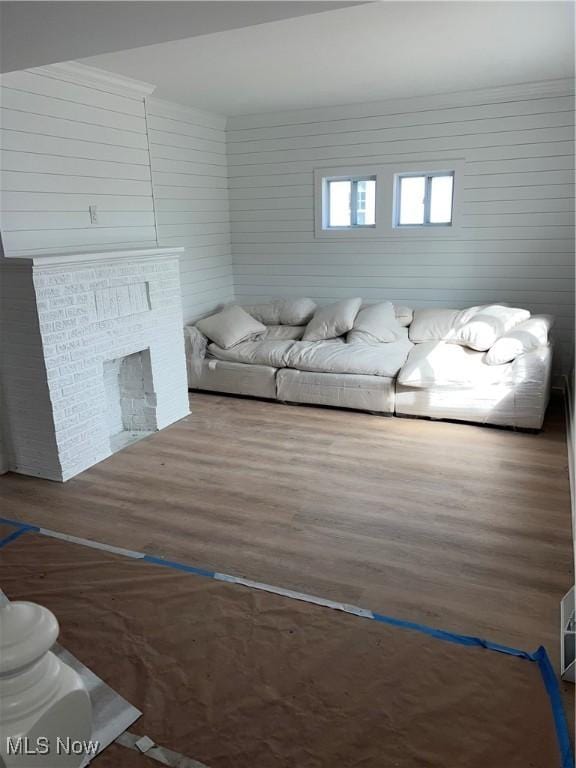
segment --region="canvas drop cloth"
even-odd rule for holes
[[[561,758],[550,704],[537,663],[477,647],[467,647],[312,604],[175,570],[27,532],[0,549],[0,585],[11,599],[35,600],[53,610],[61,625],[60,642],[143,713],[136,728],[157,743],[216,768],[559,768]],[[97,768],[153,766],[149,759],[115,744],[92,763]]]

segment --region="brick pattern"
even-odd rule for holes
[[[157,429],[156,414],[156,407],[157,399],[154,391],[154,387],[149,350],[147,349],[112,362],[116,364],[112,369],[116,375],[116,381],[113,393],[111,388],[107,390],[110,405],[114,408],[115,403],[110,401],[110,394],[115,397],[120,414],[119,419],[115,422],[114,427],[120,426],[119,431],[153,431]]]
[[[0,260],[0,293],[2,401],[2,424],[5,468],[26,474],[60,480],[62,473],[54,431],[54,427],[37,314],[35,308],[35,295],[31,268]]]
[[[22,289],[28,279],[28,308],[25,344],[11,343],[7,368],[13,373],[10,391],[12,466],[16,471],[57,480],[65,480],[111,455],[109,413],[105,379],[105,363],[139,353],[136,373],[129,365],[124,377],[139,377],[140,393],[123,404],[123,412],[132,408],[134,428],[160,429],[189,414],[188,404],[178,257],[163,257],[156,260],[142,258],[96,261],[76,266],[41,264],[19,273]],[[112,305],[125,296],[125,302],[114,317],[101,318],[96,297],[103,292],[113,298]],[[142,368],[143,358],[149,361],[148,383],[142,392],[142,381],[147,378]],[[142,304],[142,290],[130,291],[128,287],[145,285],[147,309]],[[15,400],[22,418],[11,419]]]
[[[119,375],[122,358],[103,362],[103,372],[107,406],[107,422],[110,435],[115,435],[123,431],[124,427],[121,400]]]

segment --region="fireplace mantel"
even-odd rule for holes
[[[65,253],[60,252],[44,252],[37,254],[24,255],[20,254],[16,257],[5,257],[2,263],[8,266],[21,266],[30,265],[42,267],[55,266],[59,267],[79,265],[83,266],[100,265],[111,263],[116,263],[121,260],[132,261],[155,261],[167,258],[179,257],[184,251],[183,247],[172,247],[143,248],[135,249],[111,249],[99,251],[73,251]]]

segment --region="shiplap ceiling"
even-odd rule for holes
[[[229,115],[342,104],[570,77],[574,74],[574,7],[572,2],[377,2],[311,15],[84,59],[84,63],[157,84],[157,97]]]

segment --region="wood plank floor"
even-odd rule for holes
[[[191,394],[192,416],[132,446],[63,485],[12,474],[0,478],[0,514],[50,528],[372,608],[382,612],[460,632],[481,635],[530,650],[544,642],[557,660],[559,601],[572,582],[572,550],[566,444],[561,402],[552,404],[543,433],[535,435],[468,425],[388,418],[340,410],[303,407],[216,395]]]

